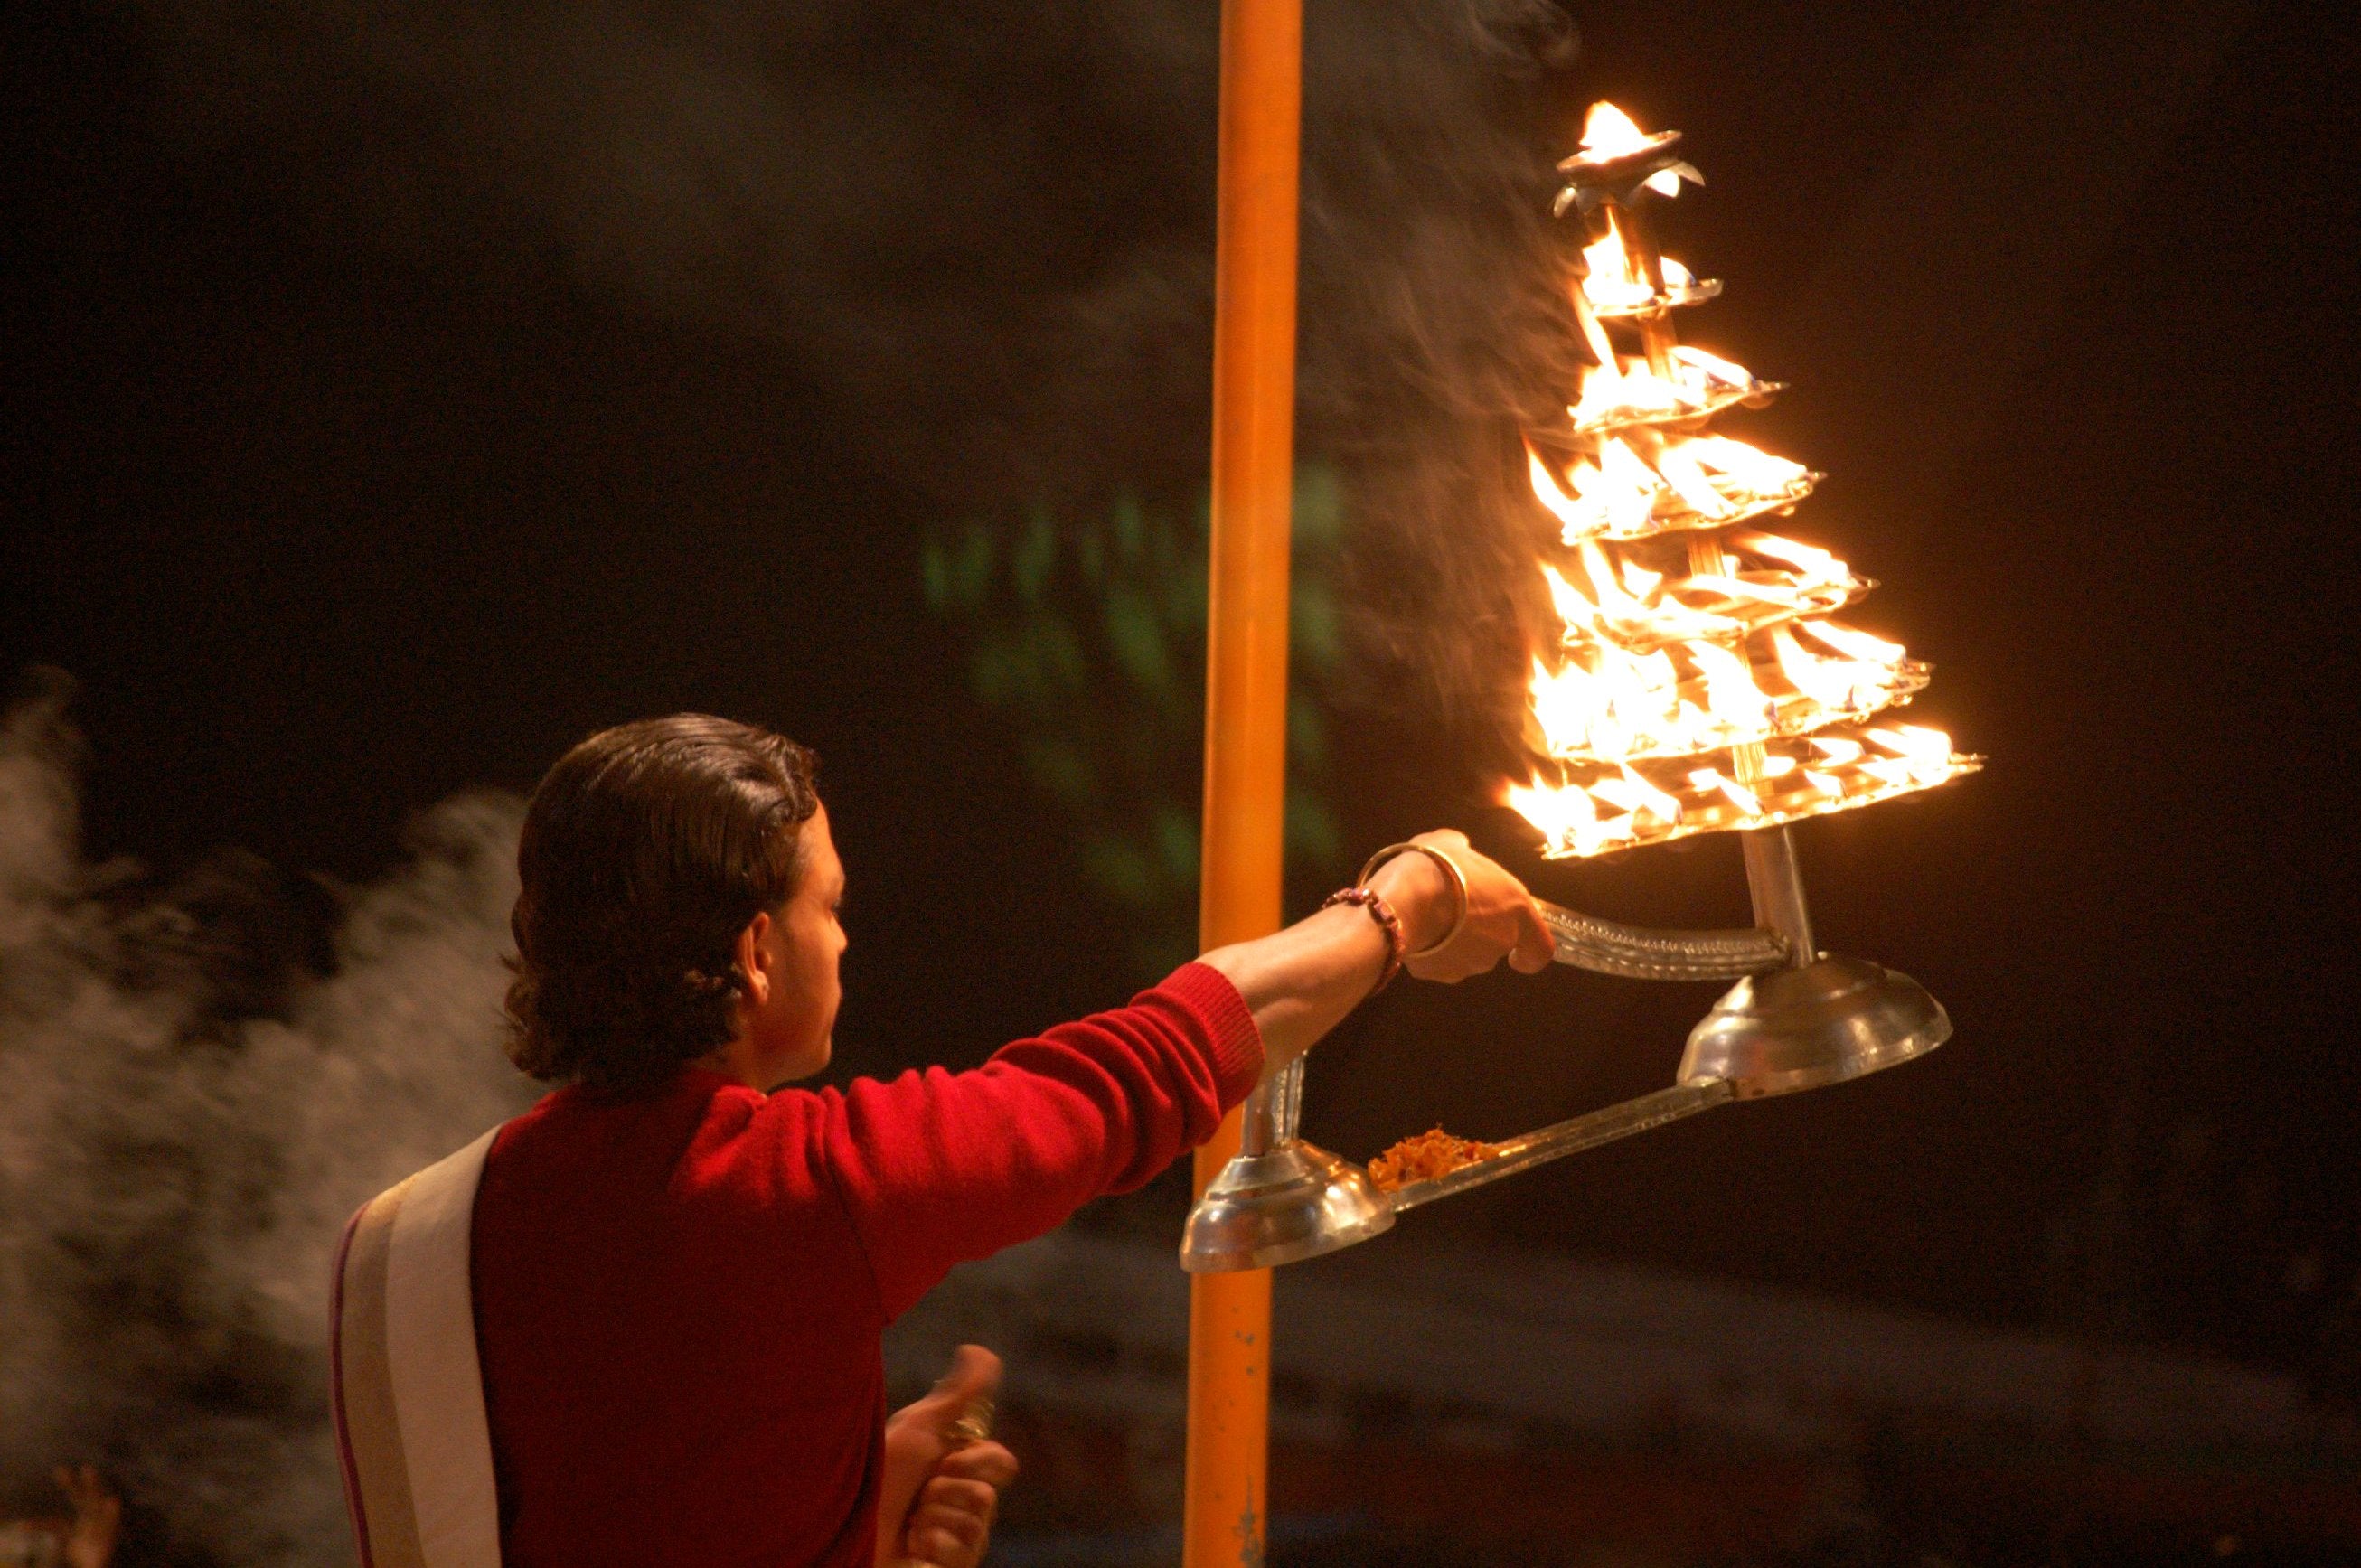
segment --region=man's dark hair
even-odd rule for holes
[[[519,847],[520,892],[511,920],[518,951],[507,999],[511,1058],[532,1077],[622,1093],[648,1091],[732,1037],[744,976],[732,953],[736,938],[757,912],[774,911],[794,893],[801,867],[801,827],[818,809],[813,755],[786,739],[758,728],[703,715],[680,715],[608,729],[577,744],[555,764],[532,795]]]

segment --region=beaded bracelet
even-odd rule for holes
[[[1371,994],[1385,989],[1401,970],[1407,948],[1407,938],[1400,918],[1385,898],[1366,886],[1356,885],[1337,891],[1323,901],[1323,909],[1341,905],[1352,905],[1365,909],[1384,933],[1388,942],[1388,954],[1384,970]]]

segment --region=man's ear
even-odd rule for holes
[[[768,970],[764,941],[772,923],[768,913],[758,911],[740,934],[735,943],[734,957],[746,983],[745,1000],[750,1005],[762,1006],[767,1003],[773,979]]]

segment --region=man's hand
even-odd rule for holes
[[[1402,926],[1411,972],[1422,979],[1453,982],[1494,968],[1505,956],[1518,971],[1535,974],[1550,966],[1554,944],[1536,903],[1513,874],[1471,848],[1464,834],[1442,829],[1411,840],[1447,858],[1467,884],[1464,921],[1457,882],[1424,853],[1398,853],[1372,872],[1369,885],[1393,908]],[[1268,937],[1215,948],[1199,960],[1230,980],[1249,1009],[1262,1042],[1266,1075],[1286,1066],[1341,1021],[1376,986],[1387,959],[1388,935],[1366,910],[1339,904]]]
[[[977,1568],[988,1545],[999,1490],[1013,1482],[1018,1469],[1015,1456],[1003,1445],[959,1430],[961,1421],[986,1421],[1001,1376],[1001,1359],[982,1346],[968,1344],[957,1350],[950,1370],[926,1398],[895,1413],[886,1423],[875,1561],[880,1568],[902,1568],[914,1563],[934,1568]]]
[[[976,1568],[984,1556],[996,1510],[999,1490],[1014,1481],[1018,1467],[1013,1453],[1003,1445],[987,1440],[968,1443],[947,1455],[921,1490],[907,1522],[903,1551],[908,1559],[938,1568]]]
[[[1465,881],[1466,905],[1461,920],[1456,889],[1424,853],[1403,853],[1388,861],[1371,880],[1401,915],[1413,953],[1449,934],[1449,942],[1406,963],[1411,973],[1422,980],[1454,982],[1492,970],[1503,957],[1520,972],[1537,973],[1550,966],[1554,941],[1531,894],[1512,873],[1474,849],[1465,835],[1453,828],[1420,833],[1411,842],[1445,856],[1459,869]]]
[[[109,1568],[119,1536],[122,1503],[106,1486],[94,1467],[85,1464],[78,1468],[60,1466],[53,1475],[71,1508],[72,1520],[62,1539],[64,1561],[72,1568]]]

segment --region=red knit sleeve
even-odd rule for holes
[[[872,1264],[888,1320],[906,1310],[953,1266],[1049,1231],[1094,1196],[1134,1190],[1213,1134],[1223,1113],[1250,1092],[1261,1071],[1262,1046],[1252,1014],[1226,976],[1191,962],[1121,1010],[1101,1014],[1005,1047],[972,1072],[911,1071],[891,1081],[860,1080],[832,1104],[825,1124],[825,1157]]]

